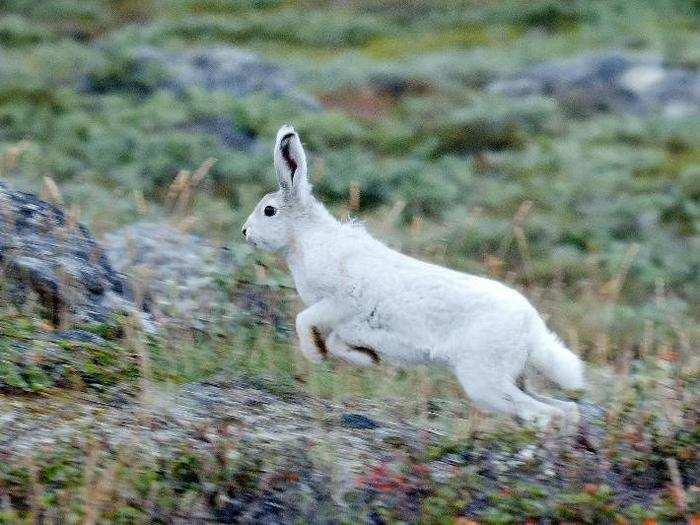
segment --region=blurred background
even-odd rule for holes
[[[0,203],[5,220],[0,245],[4,274],[0,304],[0,522],[323,522],[516,522],[544,520],[637,523],[645,519],[684,522],[698,516],[698,322],[700,290],[700,5],[695,1],[466,0],[462,1],[102,0],[0,0]],[[276,256],[253,252],[240,238],[241,225],[263,193],[276,189],[271,152],[275,132],[282,123],[293,123],[306,145],[315,192],[339,217],[359,217],[373,234],[412,256],[507,282],[525,293],[567,344],[590,365],[586,436],[575,443],[559,441],[472,411],[455,381],[442,370],[389,368],[358,370],[338,362],[312,367],[294,351],[293,316],[299,308],[292,281]]]

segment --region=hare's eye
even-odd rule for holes
[[[264,208],[264,215],[268,217],[271,217],[275,215],[277,211],[275,207],[269,205]]]

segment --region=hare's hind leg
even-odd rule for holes
[[[365,347],[351,346],[344,342],[336,331],[332,331],[326,341],[327,348],[330,354],[341,359],[358,366],[368,367],[379,362],[379,357],[373,350]]]
[[[468,363],[461,366],[456,367],[455,372],[460,383],[471,401],[479,408],[503,413],[515,416],[527,422],[532,423],[540,427],[547,427],[552,419],[563,419],[564,413],[561,409],[539,401],[528,395],[519,389],[511,378],[493,369],[469,366],[474,364]]]
[[[537,393],[533,388],[532,379],[529,375],[525,374],[524,378],[524,391],[529,395],[541,402],[559,409],[563,411],[567,423],[573,427],[577,425],[580,419],[580,416],[578,406],[575,402],[561,400]]]

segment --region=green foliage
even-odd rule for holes
[[[0,44],[4,46],[22,46],[36,43],[50,36],[50,31],[45,27],[32,23],[22,16],[12,15],[0,17]]]
[[[404,110],[418,125],[427,143],[434,142],[434,147],[430,153],[435,157],[449,153],[470,153],[489,150],[518,149],[524,147],[526,134],[546,134],[556,126],[557,110],[553,102],[542,99],[527,99],[523,101],[511,101],[497,97],[472,96],[465,106],[446,105],[442,108],[430,99],[416,101]]]
[[[175,483],[175,493],[183,493],[196,487],[200,481],[200,472],[201,466],[197,457],[187,451],[182,451],[172,464],[170,473]]]
[[[558,497],[558,503],[555,512],[557,519],[564,520],[580,520],[587,522],[606,520],[613,520],[617,514],[617,506],[613,499],[611,490],[607,485],[602,485],[593,490],[588,492],[572,493],[565,493]]]
[[[167,79],[164,69],[157,63],[145,63],[134,56],[134,49],[116,47],[105,54],[102,60],[91,69],[85,80],[88,86],[97,93],[116,91],[128,92],[133,95],[145,96],[151,94],[157,86]]]
[[[570,29],[583,22],[593,22],[596,15],[595,11],[591,8],[587,2],[568,2],[564,3],[553,0],[539,0],[529,4],[523,10],[517,9],[513,9],[513,21],[517,24],[521,24],[527,27],[541,27],[551,31],[566,29]]]
[[[216,15],[187,16],[179,19],[164,22],[150,29],[151,39],[180,39],[191,42],[225,42],[240,43],[252,40],[284,41],[298,45],[336,48],[346,46],[359,46],[391,30],[386,24],[371,15],[352,13],[341,10],[334,11],[316,10],[282,9],[275,11],[273,16],[253,11],[234,18],[227,18]]]
[[[502,493],[493,494],[490,499],[492,507],[484,513],[482,517],[485,523],[493,524],[510,522],[525,518],[538,519],[548,518],[546,500],[548,496],[548,492],[543,488],[537,485],[524,484],[518,484],[506,490]]]
[[[108,392],[110,388],[120,385],[135,384],[140,374],[137,359],[123,344],[123,340],[118,343],[107,341],[103,344],[95,344],[64,340],[51,341],[51,337],[30,318],[7,316],[3,314],[0,318],[0,391],[33,394],[45,393],[55,388],[89,389],[98,392]],[[112,334],[114,329],[99,329],[107,334]]]

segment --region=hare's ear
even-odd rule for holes
[[[274,162],[279,186],[286,198],[292,199],[302,197],[310,192],[307,177],[307,169],[305,153],[299,137],[291,126],[285,125],[280,128],[277,134],[274,151]]]

